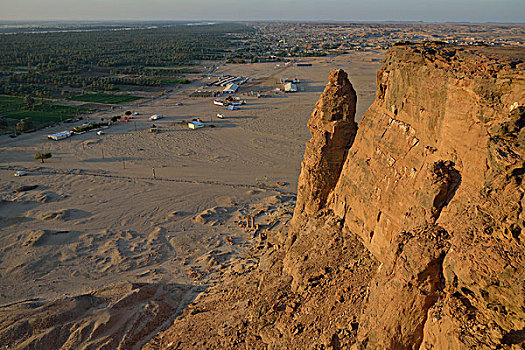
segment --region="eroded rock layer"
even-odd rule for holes
[[[334,190],[330,192],[326,209],[342,222],[342,230],[348,235],[356,234],[381,265],[370,284],[368,303],[361,316],[358,338],[361,347],[392,349],[443,348],[490,348],[525,340],[523,241],[523,219],[522,215],[524,163],[525,85],[523,50],[466,49],[433,44],[429,45],[406,45],[395,47],[387,54],[383,68],[378,73],[378,96],[361,121],[354,143],[348,154]],[[294,249],[294,242],[286,259],[293,275],[306,251]],[[468,312],[451,312],[462,304]]]
[[[149,342],[147,349],[166,348],[170,344],[178,348],[319,349],[523,349],[525,341],[525,236],[524,229],[525,75],[524,50],[516,48],[455,47],[438,43],[396,45],[386,55],[383,67],[377,74],[377,98],[361,120],[357,134],[354,122],[355,94],[343,71],[334,72],[309,121],[312,137],[307,146],[298,188],[298,200],[289,232],[269,235],[257,270],[210,292],[188,310],[205,310],[196,314],[189,311],[177,319],[172,327]]]
[[[295,212],[300,213],[314,214],[324,207],[328,195],[337,182],[346,153],[352,144],[357,130],[357,125],[354,119],[356,110],[357,96],[345,72],[341,70],[330,71],[329,82],[317,103],[307,124],[313,137],[306,144],[305,156],[301,165],[301,173],[299,177],[299,186],[297,202]]]

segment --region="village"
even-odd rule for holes
[[[287,60],[291,58],[313,57],[337,55],[355,51],[387,50],[398,42],[407,41],[415,42],[424,41],[439,41],[459,45],[482,45],[498,47],[507,46],[525,46],[523,35],[525,28],[522,24],[515,27],[495,24],[480,24],[476,25],[453,23],[397,23],[393,22],[375,23],[297,23],[275,22],[257,22],[252,24],[258,29],[256,38],[251,42],[238,49],[231,60]]]

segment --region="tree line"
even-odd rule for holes
[[[154,77],[142,77],[153,74],[173,74],[177,67],[185,67],[193,65],[196,61],[223,59],[236,40],[241,40],[254,29],[245,25],[224,23],[213,25],[177,25],[169,27],[118,31],[109,30],[78,32],[38,33],[27,33],[8,35],[0,35],[0,94],[24,96],[29,95],[49,97],[58,96],[63,88],[80,88],[88,90],[111,90],[120,85],[151,86],[159,86],[163,83]],[[114,74],[124,73],[140,77],[119,77]]]

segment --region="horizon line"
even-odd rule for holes
[[[432,24],[510,24],[523,25],[525,22],[505,21],[458,21],[434,20],[430,21],[426,20],[380,20],[324,19],[245,19],[241,20],[235,19],[152,19],[84,19],[77,19],[73,18],[69,19],[0,19],[0,22],[36,23],[53,22],[73,22],[86,23],[90,22],[101,23],[116,23],[120,22],[127,23],[170,22],[210,22],[233,23],[266,22],[289,22],[312,23],[405,23],[409,24],[413,23]]]

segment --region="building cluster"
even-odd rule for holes
[[[222,88],[222,92],[228,94],[237,92],[240,86],[246,83],[250,79],[247,77],[236,76],[228,75],[217,75],[212,77],[215,79],[211,81],[206,84],[207,88],[214,87],[218,87]],[[211,75],[208,79],[212,79]]]
[[[238,48],[237,56],[251,57],[252,61],[279,59],[283,57],[311,57],[343,53],[351,51],[382,50],[388,49],[395,43],[401,41],[442,41],[460,45],[517,46],[525,47],[525,25],[497,24],[421,23],[292,23],[263,22],[252,24],[256,29],[252,43],[245,42]]]

